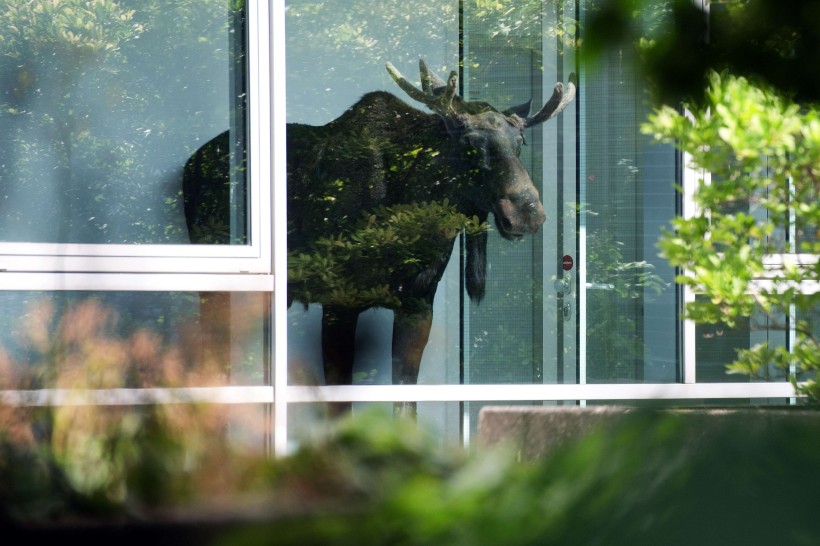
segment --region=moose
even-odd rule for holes
[[[458,77],[454,70],[444,82],[420,60],[421,89],[408,82],[392,64],[385,65],[391,77],[409,97],[427,107],[432,113],[413,108],[389,92],[369,92],[339,117],[323,126],[287,124],[287,151],[289,278],[288,302],[322,303],[322,354],[326,385],[352,384],[357,315],[368,308],[378,306],[393,309],[392,364],[393,384],[415,384],[432,323],[434,296],[460,231],[436,225],[435,215],[470,219],[485,227],[491,212],[498,232],[512,241],[537,231],[547,218],[538,192],[519,157],[524,141],[524,131],[556,116],[571,103],[577,93],[574,74],[566,87],[557,82],[550,98],[536,114],[530,115],[531,101],[501,112],[486,102],[465,100],[457,94]],[[344,297],[345,291],[328,284],[325,289],[304,290],[305,277],[295,274],[290,264],[299,264],[300,256],[330,254],[335,247],[350,248],[362,239],[362,230],[382,227],[384,241],[401,240],[383,224],[399,216],[396,211],[411,204],[421,217],[433,210],[432,228],[423,227],[411,244],[390,246],[386,252],[371,240],[355,259],[321,262],[327,270],[336,269],[351,283],[384,288],[368,298]],[[193,242],[215,242],[206,236],[209,216],[221,212],[228,197],[227,132],[200,148],[189,160],[182,177],[186,220]],[[485,293],[487,229],[472,229],[465,233],[465,284],[469,297],[479,302]],[[222,166],[213,169],[214,160]]]

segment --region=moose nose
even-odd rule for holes
[[[532,231],[533,232],[537,231],[538,227],[544,223],[546,219],[546,214],[544,210],[543,206],[540,201],[536,201],[529,204],[533,211],[532,214],[532,220],[534,227]]]
[[[498,201],[494,211],[497,226],[502,235],[507,238],[514,238],[533,233],[544,223],[546,216],[542,204],[537,200],[529,199],[518,201],[503,198]]]

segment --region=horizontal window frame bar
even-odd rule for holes
[[[0,254],[10,258],[29,258],[58,256],[63,257],[96,258],[121,257],[125,258],[160,257],[226,257],[230,258],[257,257],[260,253],[251,244],[231,245],[191,244],[165,244],[161,243],[151,244],[101,244],[79,243],[3,242],[0,245]]]
[[[262,274],[271,273],[271,264],[269,258],[249,257],[230,257],[214,255],[188,255],[181,253],[176,255],[160,256],[81,256],[77,255],[51,256],[8,256],[0,255],[0,272],[77,273],[89,272],[122,273],[240,273],[244,272]]]
[[[798,253],[780,253],[778,254],[769,254],[764,256],[763,261],[763,265],[768,269],[781,270],[788,266],[798,267],[803,266],[807,266],[811,267],[816,265],[820,259],[820,256],[814,254]]]
[[[191,403],[242,404],[274,403],[289,404],[353,402],[487,402],[597,400],[606,401],[629,400],[659,400],[796,398],[793,386],[787,382],[767,383],[732,383],[604,384],[517,385],[505,384],[465,385],[416,385],[292,386],[277,388],[270,386],[241,386],[125,389],[53,389],[0,391],[0,403],[17,406],[130,405]]]
[[[188,404],[198,403],[231,404],[273,404],[273,388],[269,386],[224,386],[218,387],[158,388],[127,389],[123,388],[111,389],[51,389],[0,391],[0,403],[13,406],[24,407],[75,406],[112,406]]]
[[[502,384],[464,385],[389,385],[305,387],[289,386],[284,394],[288,403],[371,402],[410,402],[545,401],[600,400],[655,400],[688,399],[759,398],[794,398],[796,393],[790,382],[772,382],[768,383],[656,383],[634,384],[549,384],[522,385]]]
[[[218,274],[204,273],[200,274],[182,273],[33,273],[5,272],[0,274],[0,291],[105,291],[172,292],[274,292],[274,275],[260,274]]]
[[[799,282],[774,279],[753,279],[749,285],[749,293],[753,294],[770,293],[776,293],[781,294],[789,290],[795,290],[798,294],[807,295],[812,295],[820,292],[820,281],[816,280],[804,280]]]

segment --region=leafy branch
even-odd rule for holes
[[[721,323],[734,328],[742,320],[761,310],[775,322],[777,317],[793,317],[797,338],[791,348],[770,346],[767,342],[739,352],[738,359],[728,370],[758,376],[771,365],[784,368],[796,386],[801,373],[815,374],[820,368],[819,331],[811,326],[811,318],[817,316],[820,293],[811,287],[820,277],[820,262],[795,253],[816,254],[820,249],[820,216],[818,178],[820,171],[820,111],[815,107],[801,107],[769,89],[754,85],[744,78],[712,73],[705,105],[690,107],[688,115],[666,106],[655,112],[642,130],[659,140],[673,142],[689,156],[692,168],[710,172],[711,179],[700,179],[693,197],[697,212],[689,218],[676,218],[662,237],[659,246],[670,264],[687,271],[676,280],[704,297],[686,305],[686,316],[700,323]],[[816,401],[820,398],[820,388],[812,378],[797,390]]]

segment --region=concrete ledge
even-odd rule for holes
[[[708,408],[666,409],[652,410],[613,406],[578,407],[552,406],[484,406],[479,415],[477,444],[480,450],[503,445],[518,452],[522,459],[533,459],[543,457],[557,448],[579,440],[593,431],[613,427],[630,413],[635,412],[672,414],[683,421],[687,429],[686,439],[688,444],[695,447],[713,434],[722,434],[730,429],[742,431],[751,435],[764,435],[785,425],[807,427],[820,438],[820,412],[787,407],[731,408],[722,409]]]

